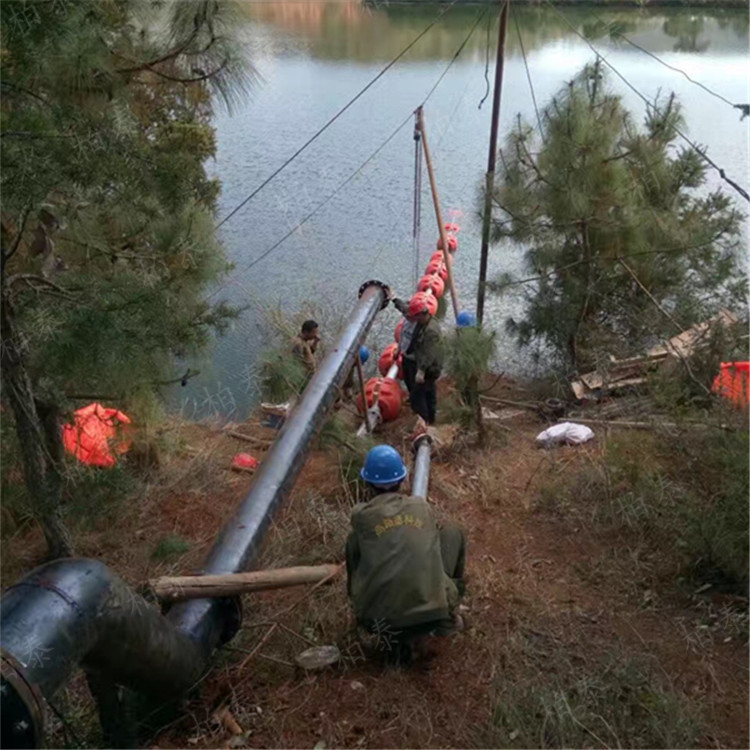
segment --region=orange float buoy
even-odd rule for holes
[[[387,422],[395,420],[400,414],[402,403],[402,395],[400,385],[396,380],[389,378],[376,378],[369,379],[365,385],[365,396],[367,403],[367,408],[371,407],[377,399],[383,421]],[[364,414],[361,395],[356,402],[359,413]]]
[[[414,294],[410,300],[408,305],[410,317],[414,317],[426,307],[430,315],[435,315],[438,308],[438,301],[436,297],[431,294],[419,291]]]
[[[424,275],[420,280],[417,289],[426,293],[429,289],[435,297],[439,299],[443,295],[445,287],[444,281],[436,274]]]
[[[448,248],[451,253],[455,253],[458,247],[458,241],[456,237],[452,235],[448,235]],[[437,244],[437,249],[442,251],[442,239],[438,239]]]
[[[62,438],[65,449],[83,463],[93,466],[109,468],[115,465],[117,456],[130,450],[131,442],[121,440],[123,428],[131,423],[130,417],[115,408],[106,408],[98,403],[93,403],[74,412],[74,423],[62,425]]]
[[[431,257],[430,262],[436,262],[443,263],[444,261],[444,254],[442,250],[436,250]]]
[[[713,380],[712,391],[722,396],[739,408],[747,408],[750,403],[750,362],[733,362],[729,363],[721,363],[719,375]]]
[[[401,334],[405,321],[403,317],[397,325],[394,331],[394,338],[397,343],[400,342]]]
[[[392,343],[385,348],[378,362],[378,368],[382,376],[386,376],[389,370],[393,364],[398,363],[398,377],[403,379],[403,372],[401,362],[401,357],[398,343]]]
[[[447,269],[444,263],[437,261],[431,261],[427,266],[425,270],[425,275],[438,274],[443,281],[445,281],[447,277]]]
[[[460,227],[458,224],[454,223],[448,223],[444,225],[447,232],[456,232],[460,231]]]

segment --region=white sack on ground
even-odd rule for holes
[[[594,438],[594,432],[587,426],[569,422],[564,422],[552,426],[539,434],[536,438],[536,444],[540,447],[551,447],[564,444],[575,445],[582,444]]]

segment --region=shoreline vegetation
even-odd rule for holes
[[[576,7],[607,7],[619,9],[678,8],[693,8],[697,10],[735,8],[733,9],[748,8],[747,0],[596,0],[512,0],[514,6],[535,7],[541,7],[545,5]],[[450,0],[388,0],[362,0],[363,4],[372,7],[386,7],[390,5],[439,5],[451,2]],[[480,4],[481,0],[457,0],[458,5],[473,5]]]

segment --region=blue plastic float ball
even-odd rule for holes
[[[458,327],[472,327],[476,326],[477,322],[476,318],[474,314],[468,311],[463,311],[458,314],[456,319],[456,323]]]
[[[390,445],[379,445],[371,449],[366,456],[364,464],[360,474],[364,481],[377,486],[388,486],[402,481],[407,476],[407,469],[398,451]]]
[[[370,356],[370,350],[366,346],[362,345],[359,350],[359,357],[362,364],[365,364],[368,360]]]

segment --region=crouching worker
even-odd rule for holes
[[[415,639],[427,635],[447,635],[464,625],[456,610],[464,591],[465,543],[463,531],[452,523],[439,530],[425,498],[404,495],[399,490],[408,470],[399,454],[392,446],[382,445],[370,449],[360,474],[373,493],[371,500],[355,505],[351,515],[351,531],[346,544],[347,589],[359,625],[380,637],[385,645],[400,662],[410,661]]]

